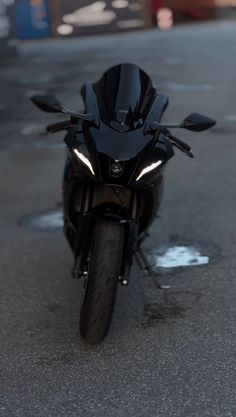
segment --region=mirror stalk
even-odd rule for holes
[[[151,122],[149,126],[151,130],[161,130],[177,128],[184,128],[191,131],[200,132],[204,131],[211,128],[212,127],[216,124],[216,121],[210,118],[197,113],[192,113],[187,117],[179,124],[161,124],[157,122]]]
[[[149,125],[152,130],[157,130],[157,129],[161,130],[177,128],[182,128],[184,127],[184,123],[183,122],[179,124],[161,124],[157,122],[151,122],[150,125]]]

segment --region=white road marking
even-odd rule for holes
[[[163,255],[153,255],[153,259],[155,260],[155,266],[163,268],[170,268],[181,267],[192,266],[208,264],[209,262],[209,256],[202,256],[197,248],[191,247],[180,246],[176,246],[167,249]]]
[[[63,225],[63,216],[61,210],[55,210],[54,212],[42,214],[36,217],[32,220],[32,225],[37,228],[45,229],[50,228],[61,228]]]
[[[45,95],[47,94],[46,90],[38,90],[30,89],[26,91],[25,92],[25,97],[30,98],[34,95]]]
[[[215,88],[213,85],[209,84],[189,84],[171,83],[167,83],[166,86],[169,90],[176,91],[184,92],[185,91],[189,92],[188,91],[192,92],[197,91],[210,91],[214,89]]]
[[[33,124],[30,124],[26,125],[22,128],[21,133],[25,135],[38,134],[45,132],[45,127],[43,125]]]
[[[230,114],[232,115],[228,115],[224,116],[224,120],[228,122],[236,122],[236,115]]]

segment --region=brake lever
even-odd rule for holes
[[[168,137],[170,139],[181,146],[183,148],[187,151],[191,151],[191,147],[187,144],[178,138],[174,137],[169,131],[166,131],[166,134]]]
[[[64,122],[60,122],[52,124],[47,126],[46,129],[47,132],[52,134],[58,132],[62,130],[68,130],[71,126],[72,128],[73,122],[71,121],[62,121]]]
[[[172,140],[171,141],[172,145],[179,149],[180,150],[188,156],[188,157],[193,158],[194,158],[194,155],[189,150],[185,149],[179,144]]]

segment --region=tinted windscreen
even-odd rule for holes
[[[98,100],[99,109],[101,117],[104,123],[111,124],[118,121],[117,126],[122,123],[130,129],[135,129],[142,126],[149,111],[150,107],[153,102],[156,92],[152,85],[151,81],[147,74],[138,67],[132,64],[121,64],[112,68],[106,72],[98,83],[94,84],[94,87]]]

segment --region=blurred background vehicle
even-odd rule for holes
[[[79,2],[75,0],[68,0],[65,2],[61,0],[0,0],[0,42],[3,43],[2,39],[10,37],[16,37],[21,40],[62,36],[76,36],[107,33],[156,27],[162,30],[170,30],[175,24],[184,23],[229,17],[232,18],[235,14],[236,0],[193,0],[190,2],[187,0],[82,0]]]

